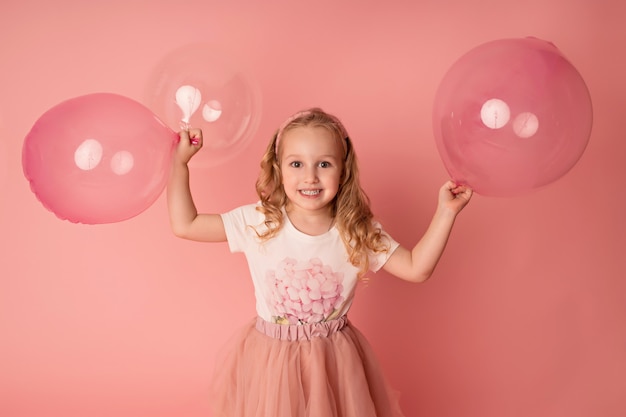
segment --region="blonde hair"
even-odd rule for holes
[[[285,132],[297,127],[321,127],[327,129],[344,148],[344,156],[341,183],[337,194],[332,202],[331,213],[335,220],[335,224],[347,250],[351,264],[359,269],[359,278],[368,271],[370,266],[368,254],[388,251],[389,247],[382,234],[381,230],[372,223],[373,215],[368,197],[360,185],[357,158],[350,139],[344,127],[338,119],[318,108],[312,108],[295,114],[288,119],[276,132],[267,147],[260,164],[261,170],[256,184],[256,188],[261,204],[258,208],[265,216],[264,224],[266,228],[262,233],[257,230],[257,234],[263,241],[272,238],[282,228],[284,221],[282,209],[287,203],[287,198],[282,185],[282,176],[279,158],[282,143],[280,139]]]

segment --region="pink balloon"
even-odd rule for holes
[[[488,196],[511,196],[525,193],[559,179],[573,167],[582,155],[590,138],[592,123],[592,107],[589,92],[580,74],[552,43],[533,38],[495,40],[478,46],[459,58],[446,73],[438,88],[434,102],[433,125],[436,142],[445,167],[454,180],[472,187],[477,193]]]
[[[161,194],[166,184],[171,154],[178,137],[176,133],[163,124],[151,111],[139,103],[123,96],[107,93],[97,93],[74,98],[61,103],[50,109],[38,119],[26,137],[23,146],[22,160],[24,173],[33,192],[45,207],[61,218],[77,223],[98,224],[118,222],[133,217],[147,209]]]
[[[190,162],[190,167],[210,167],[222,164],[241,152],[248,144],[256,131],[260,119],[261,105],[260,91],[254,79],[232,55],[222,52],[214,45],[202,43],[188,45],[175,50],[165,56],[157,65],[147,84],[147,105],[160,118],[173,129],[177,129],[186,124],[203,130],[205,140],[202,151],[195,155]]]

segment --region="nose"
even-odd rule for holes
[[[306,183],[316,183],[318,180],[318,176],[317,167],[315,166],[310,166],[305,169],[305,175],[304,179]]]

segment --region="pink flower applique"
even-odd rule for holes
[[[274,321],[283,324],[299,324],[320,322],[330,318],[337,308],[345,300],[342,296],[343,288],[343,273],[335,273],[329,265],[324,265],[319,258],[299,262],[291,258],[287,258],[280,262],[275,271],[268,271],[266,277],[270,290],[269,299]]]

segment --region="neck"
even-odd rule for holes
[[[290,222],[295,228],[303,233],[310,235],[321,235],[331,230],[334,224],[334,218],[331,214],[330,208],[329,210],[310,212],[304,212],[300,210],[296,210],[286,207],[286,212]]]

